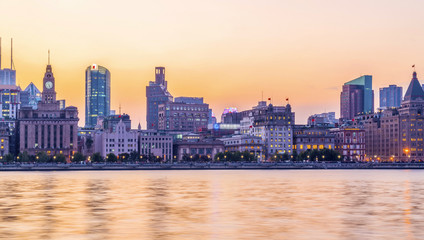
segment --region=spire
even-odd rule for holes
[[[50,65],[50,50],[48,50],[48,65]]]
[[[404,101],[417,100],[422,99],[420,100],[424,100],[424,91],[421,85],[418,80],[417,75],[417,74],[414,70],[413,75],[410,84],[406,92],[404,97]]]
[[[141,126],[140,121],[138,125],[138,130],[141,130]]]
[[[13,64],[14,66],[13,61],[13,38],[11,38],[11,65],[10,69],[13,70]]]

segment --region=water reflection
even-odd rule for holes
[[[109,231],[108,227],[109,223],[108,218],[108,212],[107,208],[108,202],[108,197],[107,193],[108,189],[108,181],[101,179],[89,179],[86,183],[86,188],[85,190],[87,199],[85,200],[86,214],[88,222],[87,225],[86,233],[94,239],[108,239],[108,235]]]
[[[0,239],[235,239],[341,239],[418,239],[423,236],[424,222],[424,188],[422,171],[363,170],[341,171],[332,170],[296,171],[279,170],[267,171],[194,171],[52,172],[5,172],[0,175]]]

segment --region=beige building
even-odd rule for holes
[[[20,109],[18,118],[19,126],[19,148],[20,152],[27,151],[29,155],[34,155],[42,151],[50,155],[63,154],[68,158],[77,150],[78,112],[77,107],[67,107],[61,110],[59,101],[56,100],[55,83],[51,65],[47,65],[43,81],[42,101],[38,103],[37,110],[30,107],[24,107]]]

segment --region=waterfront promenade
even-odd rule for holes
[[[115,164],[111,163],[83,164],[73,164],[37,163],[34,164],[24,163],[4,164],[0,166],[0,171],[77,171],[110,170],[253,170],[255,169],[262,170],[282,169],[293,170],[333,169],[424,169],[424,163],[343,163],[289,162],[267,163],[246,163],[240,162],[234,163],[229,162],[225,163],[132,163]]]

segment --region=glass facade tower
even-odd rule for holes
[[[402,87],[399,87],[395,85],[389,85],[389,87],[381,88],[380,89],[380,108],[386,108],[399,107],[401,106],[402,98]]]
[[[372,75],[365,75],[345,83],[341,94],[341,100],[340,104],[341,108],[341,118],[346,119],[350,119],[358,115],[374,112],[374,92],[372,89]]]
[[[106,116],[110,115],[110,98],[111,94],[110,81],[110,74],[109,70],[104,67],[94,64],[86,68],[86,102],[85,109],[86,107],[85,116],[85,127],[94,127],[97,122],[97,118],[100,116]]]

